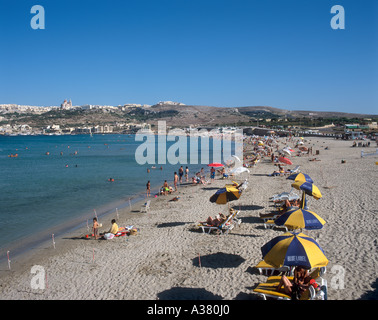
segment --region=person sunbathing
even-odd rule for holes
[[[288,201],[290,200],[285,200],[284,204],[278,209],[280,213],[281,214],[287,212],[287,211],[295,209],[295,208],[299,208],[299,204],[300,204],[298,200],[294,200]]]
[[[115,219],[112,219],[111,222],[111,227],[108,232],[103,233],[99,234],[105,239],[111,239],[118,233],[119,229],[118,225],[117,224]]]
[[[219,226],[227,220],[227,218],[224,214],[220,213],[219,215],[219,219],[218,217],[213,219],[210,215],[207,220],[205,222],[201,222],[201,224],[206,224],[210,226],[218,227]]]
[[[300,266],[297,266],[294,271],[294,276],[293,280],[289,280],[286,276],[282,276],[278,286],[277,287],[277,291],[282,292],[292,297],[292,299],[299,299],[302,293],[307,290],[310,284],[310,280],[312,279],[309,274],[308,270]]]

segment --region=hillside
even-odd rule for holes
[[[279,109],[267,106],[250,106],[230,108],[226,108],[207,106],[183,105],[159,105],[148,107],[136,107],[130,108],[125,111],[117,110],[57,110],[44,113],[40,115],[34,114],[20,114],[14,113],[5,115],[1,124],[27,124],[33,127],[43,127],[54,124],[64,127],[101,125],[120,123],[149,123],[156,126],[159,120],[166,121],[168,126],[186,127],[193,126],[215,127],[225,125],[256,125],[256,121],[266,120],[279,121],[285,119],[289,121],[300,121],[304,124],[309,123],[313,125],[323,125],[319,123],[311,123],[323,119],[333,122],[334,119],[345,119],[378,118],[378,115],[373,115],[353,113],[308,111]]]

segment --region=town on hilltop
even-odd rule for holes
[[[39,106],[8,104],[0,104],[0,135],[37,135],[41,134],[48,135],[73,134],[85,134],[108,133],[118,132],[125,133],[133,133],[140,129],[151,129],[151,125],[140,121],[132,122],[126,122],[118,121],[112,124],[100,124],[73,126],[67,126],[55,123],[36,127],[32,127],[30,123],[18,123],[23,119],[34,116],[38,116],[53,112],[66,111],[77,112],[86,111],[101,112],[104,114],[119,112],[125,112],[129,113],[133,110],[138,109],[148,109],[152,105],[129,103],[122,105],[115,106],[107,105],[73,105],[71,99],[65,99],[59,106]],[[155,105],[160,106],[184,106],[185,104],[179,102],[167,101],[160,101]],[[16,118],[20,120],[17,122]]]
[[[59,106],[37,106],[10,104],[0,104],[0,135],[52,135],[75,134],[104,134],[113,133],[130,134],[135,133],[139,130],[148,130],[155,133],[159,121],[166,121],[167,129],[174,128],[184,128],[188,134],[202,128],[207,129],[219,129],[219,132],[241,128],[248,134],[263,134],[273,130],[281,135],[294,134],[325,135],[348,139],[361,139],[365,137],[374,137],[378,136],[377,129],[378,115],[371,115],[350,113],[295,110],[287,110],[265,106],[245,107],[218,107],[187,105],[181,102],[167,101],[160,101],[154,105],[130,103],[116,106],[106,105],[74,105],[71,99],[65,99]]]

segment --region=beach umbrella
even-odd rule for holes
[[[209,167],[224,167],[224,165],[220,163],[212,163],[207,165]]]
[[[285,154],[290,156],[291,154],[291,152],[289,150],[285,149],[284,150],[283,148],[282,153],[286,153]]]
[[[296,173],[291,175],[286,179],[293,180],[296,182],[298,181],[307,182],[313,183],[313,181],[310,176],[306,175],[308,174],[300,173]]]
[[[309,230],[316,229],[321,229],[325,223],[325,222],[320,216],[313,212],[302,208],[295,208],[295,209],[288,211],[284,213],[276,219],[275,219],[274,223],[278,226],[284,226],[289,227],[292,229],[305,229]]]
[[[316,199],[320,199],[322,196],[320,191],[317,186],[310,182],[297,181],[292,184],[292,187],[296,188],[297,190],[301,190],[308,195],[312,196]]]
[[[290,165],[292,165],[293,164],[290,159],[289,159],[285,157],[280,157],[278,158],[279,162],[280,162]]]
[[[328,260],[325,256],[323,250],[317,242],[312,238],[302,233],[287,232],[274,238],[264,245],[261,249],[263,260],[274,267],[279,268],[283,266],[301,266],[308,269],[318,267],[323,267],[328,264]]]
[[[234,155],[231,156],[237,160],[237,161],[241,162],[240,158],[238,156]]]
[[[210,202],[218,204],[226,204],[231,201],[237,200],[240,198],[242,191],[237,188],[237,186],[231,185],[227,185],[227,186],[218,190],[215,194],[210,197]]]

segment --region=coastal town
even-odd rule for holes
[[[183,128],[188,135],[201,128],[215,130],[220,133],[241,129],[247,134],[264,134],[272,130],[281,135],[294,134],[316,136],[327,136],[345,139],[360,139],[369,138],[374,140],[378,133],[377,119],[376,115],[344,118],[336,123],[331,122],[331,114],[328,118],[319,113],[309,112],[305,115],[294,115],[287,112],[283,114],[279,109],[254,107],[252,115],[250,110],[246,111],[242,108],[225,108],[190,106],[180,102],[166,101],[160,101],[154,105],[130,103],[116,106],[106,105],[73,105],[71,99],[66,99],[58,106],[37,106],[10,104],[0,104],[0,135],[12,136],[23,135],[58,135],[95,134],[132,134],[142,130],[150,131],[156,133],[158,120],[167,121],[167,129],[174,128]],[[221,114],[224,121],[220,123],[216,123],[217,118],[216,113]],[[77,118],[74,122],[75,115]]]

